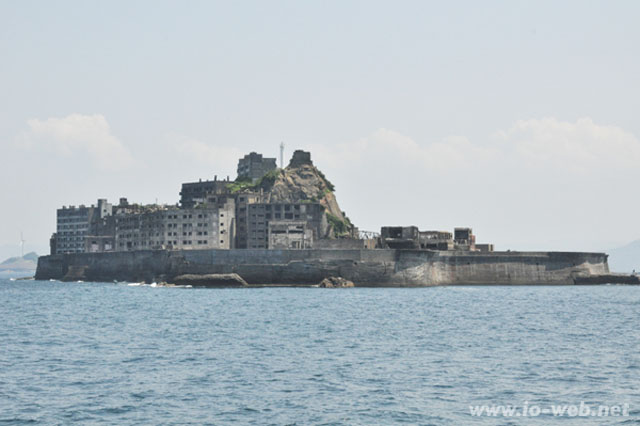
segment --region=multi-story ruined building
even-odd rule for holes
[[[210,198],[215,195],[229,194],[229,190],[228,187],[230,183],[229,178],[225,180],[218,180],[216,175],[212,181],[208,180],[195,182],[183,183],[180,194],[180,206],[183,208],[192,208],[199,204],[205,203]]]
[[[56,227],[56,233],[53,235],[51,244],[52,248],[52,253],[76,253],[85,251],[85,238],[90,232],[90,225],[95,221],[111,215],[112,211],[112,206],[104,199],[99,199],[97,205],[92,205],[88,208],[86,205],[63,207],[57,210]]]
[[[232,193],[227,186],[231,183],[227,181],[206,181],[204,182],[190,183],[182,185],[182,194],[181,204],[182,208],[193,208],[197,206],[222,206],[230,200],[235,204],[235,237],[234,246],[237,248],[248,248],[248,226],[247,222],[249,205],[263,200],[264,196],[260,193],[246,191],[239,193]]]
[[[206,248],[229,249],[235,247],[235,201],[231,198],[220,204],[201,205],[185,209],[174,206],[156,205],[144,206],[128,203],[126,199],[122,198],[119,205],[112,207],[112,214],[101,218],[95,215],[87,227],[89,231],[82,235],[83,246],[77,248],[75,252],[100,252],[157,249],[201,249]],[[58,239],[56,234],[53,239]]]
[[[237,175],[239,180],[248,179],[255,183],[257,181],[270,171],[277,168],[276,158],[266,158],[256,152],[252,152],[239,160],[237,168]]]
[[[486,244],[476,245],[476,237],[473,233],[471,228],[455,228],[454,233],[443,231],[419,231],[418,227],[414,226],[408,226],[404,227],[399,226],[395,227],[382,227],[379,247],[384,248],[410,249],[447,250],[472,251],[483,251],[490,252],[494,250],[493,244]]]
[[[215,179],[182,184],[179,204],[174,206],[130,204],[126,198],[121,198],[118,205],[112,205],[104,199],[98,200],[97,206],[64,207],[57,210],[57,228],[51,239],[51,253],[101,252],[170,249],[179,250],[202,249],[292,249],[383,248],[406,249],[493,251],[493,244],[476,244],[471,228],[456,228],[454,233],[443,231],[420,231],[416,226],[400,227],[383,227],[380,236],[374,239],[328,238],[334,224],[328,223],[325,207],[314,197],[298,202],[275,202],[268,192],[263,192],[263,182],[256,184],[264,175],[276,167],[275,160],[253,152],[238,161],[238,177],[236,181]],[[289,167],[296,168],[312,164],[309,152],[299,150],[294,152]]]
[[[381,248],[410,249],[418,249],[420,245],[419,242],[419,231],[417,226],[409,226],[405,227],[399,226],[393,226],[391,227],[382,227],[380,236],[381,244]]]
[[[114,216],[115,228],[115,243],[116,251],[142,250],[149,249],[204,249],[208,248],[225,249],[234,248],[234,226],[235,206],[232,199],[222,206],[205,206],[189,209],[169,208],[162,206],[156,206],[143,212],[118,214]]]
[[[267,241],[269,249],[306,249],[314,247],[313,231],[305,221],[270,221],[268,227],[268,232]]]
[[[287,225],[294,224],[298,227],[302,222],[304,226],[303,236],[307,236],[301,248],[311,248],[314,240],[324,238],[328,226],[323,206],[318,203],[254,203],[248,205],[247,248],[271,248],[269,234],[276,235]],[[281,239],[278,245],[283,244]]]
[[[261,193],[245,192],[244,193],[238,194],[236,200],[236,247],[244,249],[250,248],[249,241],[249,206],[263,201],[264,196]]]
[[[116,207],[100,199],[97,206],[64,207],[58,210],[57,229],[51,240],[51,253],[60,253],[122,251],[152,249],[202,249],[211,248],[226,249],[235,248],[238,242],[241,248],[247,248],[248,233],[247,214],[249,204],[262,201],[261,193],[232,193],[229,178],[218,181],[217,176],[212,180],[184,183],[181,189],[179,207],[154,205],[146,206],[128,203],[127,198],[122,198]],[[239,160],[238,168],[243,177],[258,179],[275,167],[275,159],[263,158],[261,154],[252,153]]]
[[[451,250],[454,248],[454,244],[451,232],[441,231],[419,231],[419,246],[421,249],[442,250]]]
[[[458,227],[454,229],[454,242],[456,249],[463,250],[469,250],[474,251],[475,249],[476,237],[473,233],[472,228],[462,227]]]

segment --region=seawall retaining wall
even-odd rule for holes
[[[312,285],[329,276],[341,276],[352,281],[359,286],[416,286],[485,284],[504,285],[566,285],[575,283],[575,277],[609,273],[607,255],[603,253],[555,252],[496,252],[490,253],[417,250],[261,250],[238,250],[139,251],[104,253],[84,253],[44,256],[39,258],[36,279],[57,279],[93,281],[170,281],[179,274],[195,274],[237,273],[250,284],[291,284]]]

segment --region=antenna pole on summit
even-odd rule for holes
[[[285,146],[283,142],[281,142],[280,147],[280,167],[283,168],[284,168],[283,162],[283,158],[284,148]]]

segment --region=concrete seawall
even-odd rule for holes
[[[132,252],[86,253],[43,256],[39,258],[36,279],[57,279],[93,281],[170,281],[176,276],[186,274],[204,274],[237,273],[250,284],[291,284],[312,285],[329,276],[341,276],[352,281],[358,286],[415,286],[491,284],[498,285],[573,285],[576,277],[609,273],[606,253],[553,252],[495,252],[491,253],[414,250],[255,250],[240,250],[136,251]]]

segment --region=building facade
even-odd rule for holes
[[[104,218],[112,214],[112,205],[108,203],[106,199],[99,199],[96,205],[87,206],[81,205],[77,207],[73,206],[64,206],[57,210],[56,225],[56,232],[53,237],[51,243],[52,253],[75,253],[84,252],[86,244],[85,239],[90,232],[90,226],[95,220]]]
[[[420,235],[418,227],[414,226],[388,226],[383,228],[382,226],[380,236],[382,248],[403,249],[418,249],[420,246]]]
[[[269,227],[271,222],[277,223],[279,226],[283,226],[287,223],[296,224],[303,222],[310,233],[310,244],[312,245],[314,240],[323,238],[328,226],[324,212],[324,207],[318,203],[254,203],[248,205],[247,234],[247,248],[260,249],[265,249],[270,248]],[[311,246],[306,246],[303,248],[311,248]]]
[[[183,183],[181,188],[180,197],[180,206],[183,208],[192,208],[201,203],[206,202],[208,197],[215,194],[228,194],[229,192],[228,186],[231,182],[227,176],[227,180],[218,180],[216,175],[212,181],[208,180],[196,182]]]
[[[130,213],[118,214],[114,216],[115,226],[115,251],[122,251],[165,249],[189,250],[194,249],[229,249],[234,248],[235,206],[233,202],[228,202],[221,207],[215,206],[201,206],[190,209],[168,208],[160,208],[140,213]]]
[[[458,227],[454,229],[454,243],[457,250],[466,250],[475,251],[476,236],[473,233],[472,228],[464,227]]]
[[[392,226],[381,228],[379,248],[407,249],[418,250],[416,249],[438,250],[479,251],[493,251],[493,244],[484,244],[480,246],[476,246],[476,238],[471,228],[463,227],[455,228],[453,233],[445,231],[421,231],[415,226]]]
[[[254,183],[257,181],[270,171],[277,168],[276,158],[266,158],[255,152],[251,152],[238,161],[237,172],[238,179],[249,179]]]
[[[268,225],[268,249],[309,249],[314,247],[313,230],[309,228],[307,222],[303,221],[270,221]]]
[[[264,196],[260,193],[245,192],[237,195],[236,200],[236,247],[244,249],[249,248],[249,226],[248,222],[249,214],[249,205],[259,203],[263,201]]]
[[[453,236],[451,232],[443,231],[419,231],[419,244],[421,249],[440,250],[453,250],[454,248]]]

